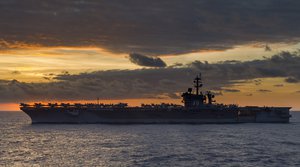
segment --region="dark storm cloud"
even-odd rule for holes
[[[289,77],[285,79],[286,82],[291,83],[298,83],[299,81],[299,79],[293,77]]]
[[[243,84],[246,82],[255,82],[256,78],[275,77],[282,77],[300,79],[299,68],[300,70],[300,52],[283,52],[270,58],[266,58],[262,60],[256,60],[243,62],[235,61],[228,61],[212,64],[205,62],[196,61],[190,64],[178,67],[155,68],[130,70],[118,70],[98,71],[87,73],[83,73],[75,75],[70,74],[66,71],[60,74],[53,75],[52,82],[48,83],[26,83],[15,80],[10,81],[0,80],[0,102],[15,102],[37,100],[70,100],[95,99],[98,97],[102,99],[146,98],[164,98],[169,97],[174,98],[178,98],[179,93],[186,91],[188,87],[192,87],[192,79],[200,72],[202,73],[204,84],[203,90],[213,90],[221,93],[222,89],[229,88],[235,84]],[[267,90],[257,90],[260,92],[270,92]],[[228,89],[227,91],[233,91]]]
[[[236,89],[221,89],[225,92],[236,93],[241,91],[237,89]]]
[[[129,55],[129,60],[133,63],[141,66],[154,67],[166,67],[166,63],[162,60],[159,58],[154,58],[150,57],[135,53],[133,53]]]
[[[41,1],[31,0],[0,0],[0,7],[0,44],[0,48],[4,49],[21,47],[25,44],[51,46],[99,46],[116,53],[130,53],[134,52],[149,55],[178,54],[192,52],[205,49],[222,50],[231,48],[235,45],[246,44],[250,42],[261,42],[266,43],[299,41],[300,33],[300,9],[299,11],[300,1],[296,0],[207,0],[151,0],[108,0],[45,0]]]

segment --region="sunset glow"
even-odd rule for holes
[[[46,3],[38,2],[36,7],[30,3],[20,2],[3,3],[3,9],[0,13],[3,17],[0,28],[0,110],[18,110],[19,102],[59,102],[72,101],[89,102],[98,97],[104,102],[113,103],[121,101],[131,104],[171,102],[181,104],[180,95],[188,86],[192,86],[191,82],[194,76],[201,72],[205,83],[204,91],[211,90],[216,93],[218,102],[223,103],[235,103],[241,105],[248,105],[291,106],[295,110],[299,110],[300,88],[300,77],[299,73],[300,63],[300,31],[294,27],[299,27],[298,15],[273,6],[273,3],[263,3],[256,1],[252,4],[236,2],[233,6],[224,2],[222,9],[214,2],[194,2],[183,5],[178,2],[168,2],[160,4],[144,2],[133,3],[117,2],[90,3],[85,1],[76,2]],[[283,3],[287,9],[297,6]]]

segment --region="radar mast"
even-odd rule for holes
[[[201,77],[201,73],[199,74],[198,74],[194,80],[194,85],[195,83],[194,87],[196,88],[196,95],[199,95],[199,89],[203,86]]]

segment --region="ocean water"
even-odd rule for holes
[[[0,112],[0,166],[152,166],[249,166],[257,167],[260,166],[300,166],[300,113],[292,112],[293,117],[290,124],[258,124],[250,123],[246,124],[218,125],[105,125],[101,124],[85,125],[31,125],[30,118],[22,112]]]

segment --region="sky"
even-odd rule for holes
[[[96,102],[97,98],[106,103],[129,102],[130,105],[138,105],[142,103],[159,103],[164,102],[180,104],[181,99],[180,95],[192,86],[192,81],[197,74],[202,73],[204,85],[203,91],[212,90],[216,96],[216,100],[220,103],[245,105],[274,106],[291,106],[295,110],[300,110],[300,1],[296,0],[182,0],[126,0],[50,0],[0,0],[0,110],[19,110],[17,105],[21,102],[31,103],[36,102]]]

